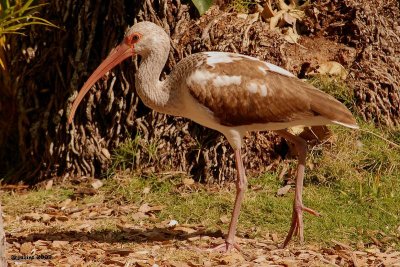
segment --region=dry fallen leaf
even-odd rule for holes
[[[64,222],[69,220],[70,219],[66,216],[56,216],[56,218],[55,216],[56,220],[63,221]]]
[[[20,248],[20,252],[23,254],[30,254],[33,248],[33,246],[31,242],[26,242],[22,244]]]
[[[226,215],[224,215],[220,217],[220,221],[224,224],[226,224],[230,222],[230,220],[228,216]]]
[[[286,11],[282,10],[281,10],[276,13],[275,14],[270,20],[270,29],[273,30],[276,28],[277,28],[277,26],[280,20],[284,13],[286,13]]]
[[[329,61],[319,65],[315,72],[316,73],[324,75],[328,75],[337,76],[344,80],[345,79],[347,78],[347,72],[345,68],[339,63],[334,61]],[[310,73],[310,75],[313,75],[313,73]]]
[[[294,28],[295,27],[289,27],[285,33],[284,39],[288,42],[292,44],[297,43],[300,38],[300,34],[299,36]]]
[[[145,213],[141,212],[137,212],[133,214],[132,217],[133,220],[139,220],[143,218],[147,218],[148,217]]]
[[[40,214],[32,212],[33,213],[24,214],[22,217],[23,220],[37,221],[41,220],[42,216]]]
[[[282,196],[288,193],[288,192],[291,188],[291,185],[287,185],[283,187],[279,189],[278,188],[277,195],[278,196]]]
[[[82,224],[81,224],[74,228],[77,231],[85,231],[90,232],[92,229],[93,227],[94,226],[88,223],[84,223]]]
[[[193,179],[189,178],[184,178],[182,181],[185,186],[190,186],[194,184],[195,182]]]
[[[97,189],[103,186],[103,182],[101,180],[95,179],[94,180],[91,184],[94,189]]]
[[[294,25],[296,22],[296,18],[294,17],[289,13],[284,13],[280,21],[278,26],[281,27],[282,27],[288,24],[290,25]]]
[[[151,206],[147,203],[142,204],[139,208],[138,211],[146,214],[146,213],[158,211],[161,211],[165,206],[160,205],[158,206]]]
[[[275,16],[275,13],[271,6],[271,0],[268,0],[264,6],[264,8],[262,12],[261,13],[261,17],[265,20]]]
[[[151,209],[151,208],[148,203],[145,203],[141,205],[138,210],[139,212],[146,213],[150,211]]]
[[[263,255],[258,257],[254,260],[252,260],[256,263],[261,263],[266,261],[267,259],[265,255]]]
[[[53,217],[47,214],[42,214],[41,216],[41,220],[42,222],[46,222],[50,221]]]
[[[149,187],[145,187],[142,192],[144,194],[148,194],[149,193],[151,188]]]
[[[271,236],[271,237],[273,241],[274,242],[278,242],[279,241],[278,236],[276,233],[272,233]]]
[[[280,263],[281,264],[282,264],[287,267],[297,267],[297,263],[296,260],[292,259],[285,258],[281,260]]]
[[[115,249],[105,250],[106,254],[116,254],[122,256],[127,256],[131,253],[135,253],[134,252],[133,250],[121,248],[122,249]]]
[[[109,151],[107,150],[109,149],[104,148],[103,147],[101,151],[104,156],[108,159],[112,158],[111,157],[111,155]]]
[[[239,13],[238,12],[237,17],[243,19],[247,19],[248,15],[248,14],[243,13]]]
[[[46,183],[45,189],[47,190],[50,190],[52,188],[53,184],[53,179],[52,179],[50,180]]]
[[[72,199],[69,198],[65,200],[60,204],[61,210],[62,210],[69,206],[71,204],[72,200]]]
[[[280,9],[285,11],[289,11],[289,10],[294,8],[294,5],[292,3],[289,5],[286,4],[284,0],[280,0],[278,1],[279,7]]]
[[[53,241],[51,246],[53,247],[51,248],[62,248],[70,243],[68,242],[70,241],[61,241],[56,240],[54,241]]]
[[[221,258],[220,261],[221,264],[230,265],[228,266],[237,265],[239,263],[244,261],[244,259],[241,253],[233,252]]]

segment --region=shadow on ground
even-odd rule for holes
[[[19,236],[11,234],[7,234],[7,242],[11,243],[14,242],[22,243],[27,242],[34,242],[39,240],[50,241],[80,241],[78,242],[92,241],[110,243],[141,243],[157,241],[160,242],[170,240],[188,240],[189,238],[205,236],[217,238],[223,236],[222,230],[212,231],[199,230],[190,234],[163,228],[154,228],[143,230],[139,229],[119,230],[96,230],[88,232],[70,231],[50,231],[39,233],[34,233],[22,236]]]

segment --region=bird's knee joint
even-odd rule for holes
[[[308,148],[307,146],[307,142],[305,140],[301,139],[296,142],[296,147],[297,153],[301,154],[306,153],[307,153]]]
[[[303,211],[303,204],[301,203],[295,203],[293,207],[294,211],[297,213],[299,213]]]

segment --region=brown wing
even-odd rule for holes
[[[320,115],[330,120],[352,125],[356,124],[352,115],[345,106],[331,96],[316,89],[312,86],[303,82],[295,77],[291,77],[282,72],[276,72],[280,70],[276,67],[272,68],[264,62],[234,54],[226,54],[236,58],[232,62],[211,60],[212,65],[206,61],[199,66],[188,76],[187,81],[190,93],[197,101],[212,111],[221,124],[233,126],[257,123],[280,122],[287,122],[311,118]]]

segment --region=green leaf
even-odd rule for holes
[[[46,3],[44,4],[32,5],[34,0],[20,1],[16,1],[15,6],[9,6],[8,0],[0,0],[0,5],[8,5],[7,9],[3,10],[0,15],[0,36],[3,36],[5,34],[17,34],[17,32],[23,30],[26,26],[35,25],[41,25],[45,26],[58,27],[52,23],[46,20],[34,15],[39,14],[39,9],[45,5],[47,5]]]
[[[4,12],[4,10],[8,9],[10,6],[9,0],[0,0],[0,4],[1,6],[0,11]]]
[[[193,3],[197,9],[200,14],[201,15],[202,15],[209,9],[212,4],[213,1],[211,0],[192,0]]]

